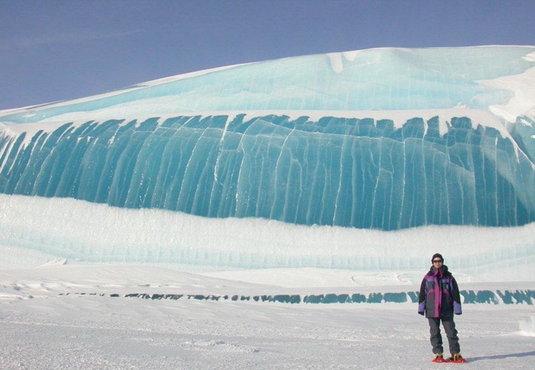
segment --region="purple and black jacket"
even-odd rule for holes
[[[459,315],[462,313],[460,295],[458,286],[456,280],[448,270],[447,266],[443,265],[440,269],[436,270],[432,267],[428,273],[424,277],[420,288],[418,313],[430,318],[451,318],[455,314]]]

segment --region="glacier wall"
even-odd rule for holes
[[[179,116],[166,119],[152,118],[142,122],[117,120],[78,124],[66,123],[53,130],[13,135],[0,131],[0,193],[55,197],[67,197],[127,208],[157,208],[210,217],[255,217],[306,225],[327,225],[392,230],[424,225],[440,224],[503,226],[523,225],[535,220],[535,170],[528,153],[516,149],[510,137],[504,137],[495,129],[475,124],[467,117],[452,118],[446,133],[440,133],[438,116],[425,121],[417,117],[396,128],[391,120],[324,117],[314,121],[305,116],[293,120],[283,114],[249,117],[239,114],[233,117],[227,115],[211,116]]]

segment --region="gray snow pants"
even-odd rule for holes
[[[443,349],[443,345],[442,338],[440,330],[440,322],[441,320],[446,333],[448,340],[450,353],[453,354],[460,353],[460,348],[458,335],[453,318],[453,317],[445,319],[446,318],[428,318],[429,323],[430,327],[430,340],[433,347],[433,354],[440,354],[444,353]]]

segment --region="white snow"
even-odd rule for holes
[[[77,121],[49,121],[42,123],[32,123],[17,125],[8,125],[0,123],[0,135],[4,134],[5,135],[13,137],[16,137],[23,133],[27,133],[22,143],[21,148],[30,143],[30,142],[33,137],[37,132],[41,131],[49,133],[68,123],[72,123],[73,127],[77,127],[89,121],[87,120],[82,120]]]
[[[411,303],[310,305],[231,301],[164,300],[156,301],[136,298],[110,297],[111,293],[122,294],[135,292],[211,294],[266,294],[285,293],[275,286],[224,280],[159,267],[128,265],[71,265],[67,264],[26,269],[0,270],[0,368],[123,368],[252,369],[306,368],[431,369],[432,352],[429,342],[427,320],[416,313],[416,305]],[[528,335],[533,328],[533,306],[525,305],[464,304],[462,316],[456,317],[462,353],[470,361],[462,367],[477,369],[530,368],[534,356],[533,339]],[[497,283],[493,287],[499,289],[514,288],[516,283],[507,284]],[[299,293],[304,294],[314,289],[300,289]],[[468,287],[460,278],[461,289]],[[417,284],[403,289],[418,289]]]
[[[360,51],[358,50],[353,50],[355,51],[350,51],[342,52],[343,57],[347,60],[350,61],[354,61],[358,55]]]
[[[527,320],[523,320],[519,322],[520,334],[527,336],[535,337],[535,316],[530,316]]]
[[[440,249],[462,289],[534,289],[534,257],[522,255],[522,245],[532,245],[535,223],[519,228],[480,229],[467,227],[421,228],[394,233],[322,227],[302,227],[264,220],[208,219],[162,211],[121,209],[72,200],[2,195],[0,199],[1,230],[17,230],[13,235],[0,234],[0,368],[147,368],[244,369],[305,368],[428,369],[432,357],[427,321],[416,313],[416,304],[410,303],[297,305],[248,301],[151,300],[123,297],[129,293],[229,295],[358,293],[416,291],[429,265],[429,256]],[[65,254],[89,249],[97,234],[101,242],[93,250],[96,256],[106,257],[126,245],[132,255],[149,246],[148,253],[165,253],[165,248],[185,248],[202,256],[204,247],[217,255],[245,246],[257,251],[269,249],[283,254],[316,253],[326,243],[333,246],[331,252],[340,254],[358,252],[370,256],[370,263],[390,256],[399,261],[408,256],[414,257],[418,266],[411,268],[393,263],[390,268],[379,269],[372,266],[367,270],[305,268],[255,269],[169,264],[83,263],[67,258]],[[456,318],[462,352],[469,361],[464,367],[476,369],[530,368],[535,352],[533,348],[533,305],[464,304],[462,316]],[[262,236],[260,244],[246,242],[252,233]],[[504,259],[485,265],[488,254]],[[12,238],[18,245],[6,243],[6,238]],[[24,225],[31,225],[31,235]]]
[[[523,59],[528,61],[535,62],[535,52],[532,52],[523,57]]]
[[[343,66],[342,53],[329,53],[327,55],[329,59],[331,67],[332,68],[334,72],[338,74],[342,72],[344,67]]]
[[[517,117],[528,114],[535,110],[535,66],[520,74],[502,77],[492,80],[480,81],[481,85],[498,89],[504,89],[513,93],[513,97],[506,103],[502,105],[492,105],[488,107],[490,111],[497,116],[501,117],[509,122],[515,122]]]
[[[48,198],[7,195],[0,195],[0,228],[4,231],[0,238],[0,244],[30,248],[59,258],[78,259],[82,261],[123,262],[147,261],[169,263],[257,268],[274,267],[303,267],[342,268],[351,264],[352,269],[364,271],[411,271],[428,263],[429,256],[438,251],[448,255],[448,263],[470,275],[473,281],[486,281],[490,278],[506,281],[514,280],[535,281],[535,257],[532,252],[535,230],[535,222],[521,227],[493,228],[462,226],[429,226],[390,232],[326,226],[303,226],[262,219],[208,218],[156,209],[126,209],[65,198]],[[500,266],[490,274],[488,268]]]
[[[360,289],[373,289],[373,291],[380,291],[384,289],[392,289],[396,291],[402,289],[411,289],[418,285],[422,278],[422,271],[376,271],[372,272],[351,270],[311,268],[268,268],[266,269],[255,269],[229,270],[200,272],[201,275],[235,281],[240,281],[259,284],[273,285],[285,288],[307,288],[314,287],[340,289],[337,287],[348,287]],[[462,273],[456,273],[457,277],[462,275],[463,281],[471,281],[473,277]]]
[[[185,79],[191,78],[207,74],[225,70],[235,68],[241,66],[254,64],[258,62],[254,62],[252,63],[244,63],[231,65],[223,66],[197,71],[190,72],[172,76],[166,77],[145,82],[136,85],[136,87],[153,86],[163,84],[180,80]]]

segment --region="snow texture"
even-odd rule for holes
[[[0,195],[0,244],[34,250],[58,258],[95,262],[142,262],[184,264],[246,268],[289,267],[317,267],[371,271],[386,270],[409,271],[428,264],[430,256],[438,250],[448,256],[447,263],[476,274],[484,281],[490,279],[535,281],[533,239],[535,223],[515,228],[492,228],[448,226],[437,226],[400,230],[394,232],[325,226],[305,226],[252,218],[209,218],[155,209],[126,209],[65,198],[64,199]],[[490,267],[497,267],[496,271],[489,271]]]
[[[148,299],[116,298],[111,292],[123,295],[136,290],[154,294],[180,291],[193,294],[294,294],[297,290],[208,277],[198,273],[185,273],[166,268],[134,265],[65,265],[59,264],[33,268],[0,270],[0,323],[2,330],[0,337],[0,368],[120,368],[135,367],[150,368],[243,369],[304,368],[429,369],[433,355],[429,341],[427,321],[417,314],[417,305],[412,302],[372,304],[290,304],[249,300]],[[529,332],[533,330],[533,306],[526,304],[488,304],[464,304],[464,315],[456,317],[462,353],[470,361],[464,366],[475,369],[530,368],[535,353]],[[504,291],[525,286],[521,283],[492,283],[493,289]],[[326,293],[334,289],[301,288],[297,291],[309,295]],[[462,289],[474,289],[485,284],[472,285],[460,282]],[[81,291],[96,293],[82,295],[73,293]],[[418,284],[412,284],[409,289],[417,289]],[[365,294],[367,290],[360,288],[358,292]]]
[[[520,332],[523,335],[528,336],[535,337],[535,316],[532,316],[526,320],[522,321],[519,322]]]

